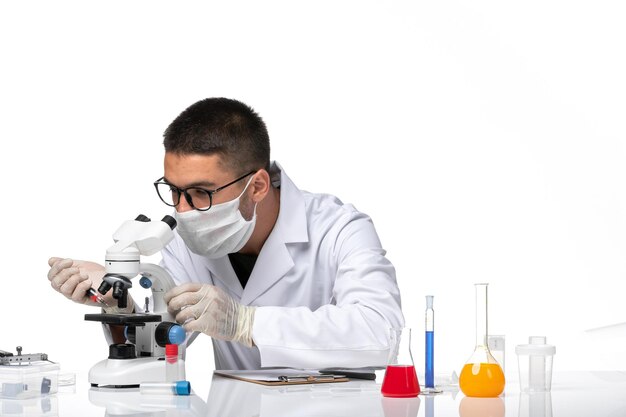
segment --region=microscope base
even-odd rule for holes
[[[145,382],[165,382],[166,378],[165,360],[152,357],[128,359],[106,359],[99,362],[90,369],[88,377],[89,383],[93,386],[112,386],[121,388],[126,387],[136,387]],[[178,360],[183,361],[180,357]]]

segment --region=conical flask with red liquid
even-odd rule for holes
[[[488,347],[488,315],[487,290],[488,284],[482,283],[480,284],[475,284],[476,300],[476,344],[474,352],[464,366],[459,377],[459,385],[462,392],[469,397],[497,397],[503,392],[505,384],[505,378],[502,369],[496,360],[492,355]]]
[[[416,397],[420,392],[420,388],[411,352],[411,328],[404,328],[400,329],[390,329],[390,349],[388,362],[381,390],[384,397]]]

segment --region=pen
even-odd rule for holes
[[[277,378],[283,382],[314,382],[331,381],[335,379],[342,378],[345,376],[341,375],[302,375],[288,376],[282,375]]]
[[[321,370],[319,373],[327,375],[333,375],[337,377],[344,377],[352,379],[372,380],[376,380],[376,374],[373,372],[345,371],[347,370]]]

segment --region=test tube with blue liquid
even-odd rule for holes
[[[433,295],[427,295],[426,298],[425,325],[425,388],[435,389],[434,378],[434,320],[433,299]]]

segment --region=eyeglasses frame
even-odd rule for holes
[[[213,205],[213,195],[222,190],[240,181],[250,175],[255,174],[258,170],[252,170],[244,175],[228,183],[213,190],[205,189],[201,187],[195,186],[183,188],[176,187],[176,186],[165,181],[165,176],[158,179],[153,183],[157,193],[162,202],[168,206],[175,207],[179,205],[181,195],[184,195],[185,199],[191,208],[200,211],[208,211]],[[194,206],[192,197],[187,191],[191,189],[197,189],[206,192],[209,196],[209,206],[205,208],[198,208]],[[178,202],[175,204],[171,204],[165,201],[161,195],[158,188],[159,184],[164,184],[177,191],[178,195]]]

